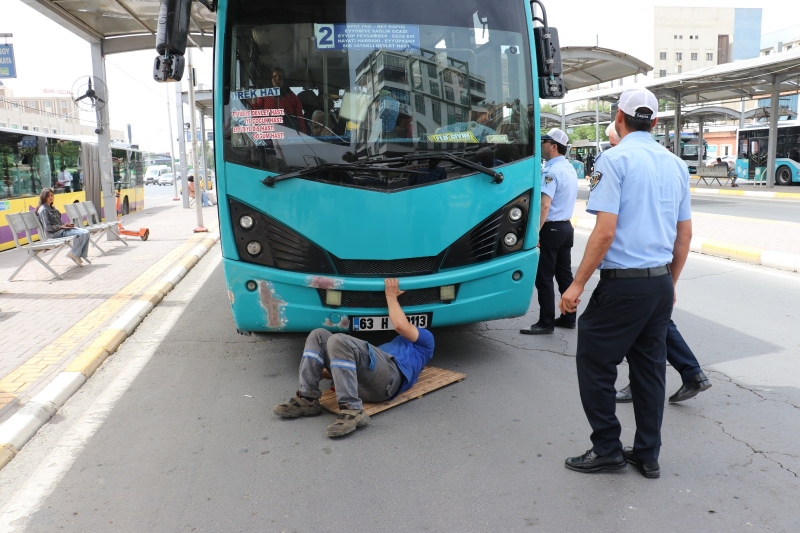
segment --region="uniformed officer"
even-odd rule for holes
[[[685,341],[672,320],[670,320],[666,338],[666,360],[681,376],[683,383],[679,390],[668,399],[672,404],[690,399],[711,387],[710,381],[702,371],[696,357]],[[628,403],[633,402],[630,383],[616,392],[616,403]],[[618,145],[620,141],[615,128],[613,121],[605,130],[612,148]]]
[[[577,315],[573,312],[555,318],[554,275],[562,295],[573,282],[571,266],[571,250],[574,238],[574,230],[570,220],[572,216],[577,195],[577,174],[574,168],[566,159],[568,136],[561,129],[554,128],[542,137],[541,154],[546,163],[543,170],[539,238],[540,256],[535,282],[540,310],[539,320],[528,329],[519,330],[524,334],[536,335],[541,334],[552,334],[555,326],[574,329]]]
[[[582,404],[592,429],[592,448],[580,456],[568,458],[565,463],[566,468],[582,472],[622,469],[629,461],[647,478],[659,477],[660,430],[665,398],[666,345],[665,340],[675,295],[675,287],[687,258],[691,236],[691,214],[688,170],[681,160],[658,145],[649,134],[657,122],[658,100],[647,89],[630,89],[621,95],[615,121],[616,130],[621,139],[619,145],[599,158],[591,182],[587,211],[596,214],[596,223],[573,283],[563,295],[559,306],[563,312],[575,312],[586,283],[599,266],[600,280],[579,320],[576,364]],[[623,448],[620,440],[621,426],[615,414],[615,384],[618,364],[627,356],[637,431],[632,448]]]

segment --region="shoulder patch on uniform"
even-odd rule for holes
[[[600,181],[602,177],[602,172],[598,171],[595,171],[592,175],[590,179],[589,186],[590,190],[593,190],[597,185]]]
[[[553,177],[553,176],[548,174],[548,175],[545,176],[545,183],[548,184],[552,182],[554,178]]]

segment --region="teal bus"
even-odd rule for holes
[[[528,311],[536,274],[541,170],[538,123],[539,95],[563,96],[557,30],[548,27],[540,1],[540,16],[533,18],[532,5],[520,0],[464,0],[457,2],[366,0],[302,0],[282,1],[220,0],[216,6],[214,108],[217,181],[222,252],[228,293],[236,326],[242,332],[309,331],[322,326],[334,331],[370,331],[392,329],[383,292],[385,277],[398,277],[405,293],[398,299],[412,322],[420,327],[436,327],[521,316]],[[161,45],[155,75],[169,79],[182,61]]]
[[[766,182],[766,174],[768,153],[769,129],[765,123],[740,129],[738,135],[738,149],[736,163],[737,179],[762,183]],[[800,121],[779,121],[777,131],[776,160],[774,171],[774,183],[778,185],[790,185],[794,183],[800,183]]]

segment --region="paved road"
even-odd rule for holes
[[[721,197],[692,195],[692,208],[693,212],[721,215],[800,223],[800,202],[792,200],[764,200],[726,196]],[[578,194],[578,200],[588,200],[589,190],[579,189]],[[800,192],[800,187],[794,188],[784,187],[780,190],[786,189],[795,192]]]
[[[583,475],[566,470],[562,461],[589,448],[589,428],[579,402],[574,365],[575,331],[533,340],[516,332],[536,319],[537,305],[523,318],[436,330],[436,365],[467,373],[466,380],[375,416],[370,426],[336,442],[323,436],[331,416],[284,422],[268,411],[295,391],[303,335],[237,336],[230,316],[218,256],[213,250],[150,316],[123,347],[0,474],[0,531],[294,531],[307,532],[418,531],[457,532],[490,531],[611,531],[794,532],[799,530],[800,363],[797,359],[800,276],[692,254],[679,290],[675,320],[712,378],[713,388],[692,401],[666,407],[660,480],[645,480],[631,467],[618,474]],[[632,442],[634,427],[631,405],[619,407],[624,443]],[[668,395],[679,386],[678,374],[668,369]],[[575,263],[586,240],[578,235]]]
[[[145,208],[151,208],[170,203],[173,201],[174,194],[174,190],[173,186],[145,185]]]

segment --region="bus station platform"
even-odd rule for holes
[[[90,245],[89,254],[90,263],[78,268],[63,252],[50,265],[63,276],[63,280],[56,279],[43,267],[31,260],[11,282],[6,280],[25,258],[25,251],[16,249],[0,252],[0,425],[71,365],[82,364],[91,372],[126,338],[125,328],[133,330],[144,317],[218,239],[217,209],[207,208],[203,210],[205,225],[211,232],[195,234],[196,214],[194,209],[184,209],[176,202],[124,216],[125,229],[148,227],[150,232],[147,242],[135,237],[127,237],[128,247],[118,242],[103,240],[100,244],[108,255],[102,256]],[[121,329],[112,329],[121,321],[126,323]],[[142,316],[130,316],[132,310]]]
[[[793,211],[794,206],[800,209],[800,187],[778,187],[771,189],[756,187],[751,183],[739,181],[736,188],[713,186],[691,188],[693,209],[692,215],[693,227],[692,251],[709,255],[800,273],[800,216],[795,215],[779,220],[735,215],[735,208],[728,209],[731,214],[707,213],[700,207],[706,198],[715,198],[746,201],[751,200],[764,202],[777,207],[791,207],[786,211]],[[594,216],[585,211],[586,200],[578,200],[571,220],[577,229],[590,230],[594,227]],[[588,182],[579,179],[579,190],[588,191]],[[585,191],[579,198],[586,197]]]

